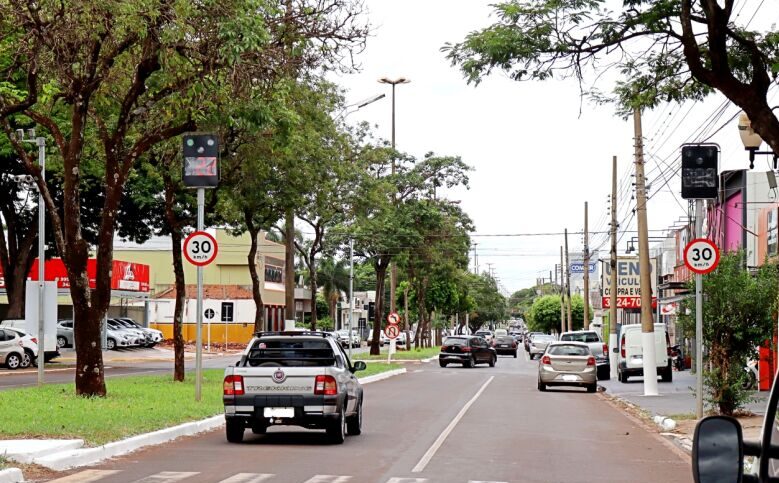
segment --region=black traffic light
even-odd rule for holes
[[[718,196],[719,180],[718,166],[719,150],[717,145],[708,144],[704,145],[686,145],[682,147],[682,199],[714,199]]]
[[[368,307],[368,320],[371,321],[371,322],[375,320],[375,303],[373,302],[369,302]]]
[[[184,159],[183,170],[183,184],[188,187],[205,188],[213,188],[218,185],[219,177],[218,159],[219,157],[219,145],[218,138],[215,134],[209,133],[187,134],[183,136],[183,155]]]

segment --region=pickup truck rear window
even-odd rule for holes
[[[288,367],[317,366],[335,366],[335,354],[326,340],[275,339],[261,339],[256,341],[250,350],[245,364],[252,367],[263,366],[284,366]]]

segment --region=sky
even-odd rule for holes
[[[370,122],[377,135],[389,140],[391,131],[390,86],[378,83],[380,77],[406,77],[412,82],[396,87],[396,147],[419,158],[431,150],[440,155],[458,155],[473,168],[469,189],[448,192],[449,199],[457,200],[474,221],[472,271],[476,253],[480,272],[492,269],[506,293],[535,285],[537,277],[547,277],[559,262],[564,229],[569,231],[568,246],[573,258],[583,248],[584,202],[589,204],[590,249],[600,248],[607,256],[608,200],[611,190],[611,157],[618,156],[618,217],[622,233],[618,250],[623,252],[629,239],[636,235],[636,220],[632,214],[633,122],[617,117],[612,106],[598,106],[581,98],[578,84],[571,79],[540,82],[516,82],[497,71],[477,86],[468,85],[457,68],[451,66],[440,49],[446,42],[457,43],[469,32],[490,25],[494,20],[489,4],[496,0],[365,0],[372,31],[364,51],[356,56],[360,71],[333,79],[347,90],[347,102],[354,103],[385,92],[387,97],[349,114],[348,123]],[[748,158],[737,136],[737,108],[716,94],[702,102],[664,105],[643,114],[646,170],[650,187],[647,208],[651,236],[662,236],[662,231],[687,216],[687,201],[681,199],[679,178],[671,165],[677,161],[681,143],[708,140],[722,146],[721,170],[748,168]],[[737,23],[768,29],[779,20],[779,1],[736,0]],[[598,78],[596,86],[602,91],[610,92],[615,74]],[[766,161],[759,157],[755,170],[766,171]],[[768,94],[775,101],[776,88]]]

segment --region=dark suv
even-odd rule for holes
[[[445,367],[450,363],[458,363],[463,365],[463,367],[473,367],[477,364],[482,363],[488,363],[490,367],[494,367],[497,359],[497,353],[487,342],[484,338],[478,336],[458,335],[445,338],[439,356],[439,363],[441,367]]]

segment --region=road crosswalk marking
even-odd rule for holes
[[[316,475],[305,482],[306,483],[345,483],[349,481],[353,477],[349,476],[323,475]]]
[[[152,475],[136,481],[133,483],[173,483],[199,474],[199,472],[180,472],[165,471]]]
[[[113,476],[124,471],[122,470],[105,470],[89,469],[47,482],[50,483],[90,483],[100,481],[113,481]],[[291,480],[281,475],[266,473],[237,473],[222,480],[218,483],[270,483],[278,479],[289,483]],[[200,472],[187,472],[163,471],[134,481],[133,483],[173,483],[200,475]],[[333,475],[317,474],[302,483],[353,483],[361,478],[347,475]],[[391,477],[384,483],[428,483],[430,479],[419,477]],[[507,483],[501,481],[481,480],[468,480],[468,483]]]
[[[275,476],[275,474],[242,473],[237,474],[232,476],[219,482],[220,483],[260,483],[269,480]]]
[[[121,470],[86,470],[73,474],[52,481],[49,483],[87,483],[94,482],[119,472]]]

